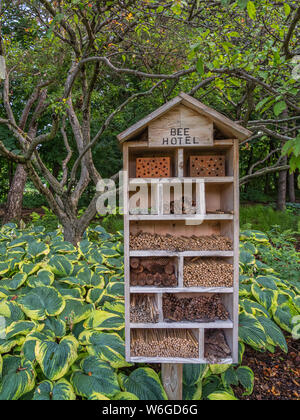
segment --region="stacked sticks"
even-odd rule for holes
[[[199,348],[197,340],[191,331],[187,330],[132,330],[131,343],[131,355],[134,357],[145,357],[149,358],[153,357],[172,358],[199,358]]]
[[[228,288],[233,286],[234,271],[233,265],[228,263],[223,262],[222,260],[209,258],[196,258],[188,260],[185,264],[184,269],[184,286],[187,287],[228,287]]]
[[[205,333],[205,357],[210,363],[217,364],[221,361],[230,357],[231,355],[231,351],[228,345],[223,331],[221,330],[207,330]]]
[[[131,258],[130,264],[131,268],[130,282],[131,286],[144,286],[167,287],[173,287],[177,285],[177,279],[175,273],[175,265],[170,258]]]
[[[156,302],[154,295],[135,295],[135,294],[131,296],[130,311],[130,323],[157,323],[159,318],[158,308]]]
[[[170,294],[166,294],[163,298],[163,308],[164,318],[173,321],[179,322],[184,320],[191,321],[196,321],[210,322],[218,320],[225,320],[229,319],[229,314],[223,304],[220,296],[216,294],[199,296],[190,298],[181,297],[180,295]]]
[[[229,251],[233,249],[233,245],[232,240],[226,237],[215,235],[199,237],[195,236],[188,237],[182,236],[178,237],[170,235],[165,235],[153,234],[145,232],[139,232],[137,235],[130,234],[130,246],[131,250],[166,250],[182,252],[190,250],[217,251],[215,250],[225,251]]]

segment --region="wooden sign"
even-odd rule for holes
[[[153,121],[149,125],[149,147],[197,147],[206,145],[213,146],[213,123],[210,119],[183,105],[179,105],[179,106]]]

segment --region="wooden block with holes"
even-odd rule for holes
[[[190,156],[190,177],[225,177],[226,175],[225,160],[225,156],[219,155],[208,156],[204,156],[198,155],[200,156]]]
[[[171,157],[153,157],[149,158],[136,158],[136,178],[167,178],[171,177]]]

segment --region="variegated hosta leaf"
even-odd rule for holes
[[[28,321],[22,320],[24,321],[18,321],[14,322],[7,327],[6,330],[6,339],[10,339],[15,337],[19,335],[23,335],[25,336],[31,332],[33,330],[38,328],[38,324],[32,321]]]
[[[10,271],[11,264],[9,263],[11,262],[0,262],[0,276],[2,277]]]
[[[25,319],[25,315],[24,313],[18,304],[14,301],[3,301],[1,302],[0,303],[0,316],[4,317],[5,318],[6,326],[8,326],[14,322],[16,321],[23,320]]]
[[[18,273],[15,275],[10,279],[4,279],[0,280],[0,286],[8,290],[14,291],[15,290],[19,289],[25,282],[27,278],[27,274],[25,273]]]
[[[43,255],[48,255],[50,251],[50,250],[49,246],[42,242],[37,241],[33,241],[29,243],[27,249],[27,253],[30,258],[37,258]]]
[[[242,250],[240,253],[240,263],[241,263],[246,266],[253,265],[254,265],[256,261],[254,255],[248,251]]]
[[[24,341],[24,337],[13,337],[15,338],[7,339],[8,338],[2,339],[0,337],[0,354],[6,354],[10,352],[13,348],[17,346],[22,345],[23,341]]]
[[[78,346],[78,341],[72,336],[65,336],[59,343],[49,340],[37,341],[36,345],[35,350],[36,359],[40,366],[46,378],[54,381],[59,379],[63,377],[68,371],[71,365],[74,363],[78,356],[77,352]]]
[[[48,340],[52,341],[55,339],[55,335],[53,331],[47,330],[45,330],[41,332],[37,331],[34,331],[27,335],[27,336],[23,344],[21,354],[24,355],[25,359],[29,360],[32,362],[36,360],[35,352],[36,342],[44,340],[44,341]]]
[[[122,315],[120,316],[125,317],[125,304],[124,300],[115,300],[112,302],[105,302],[102,309],[108,312],[113,313],[117,315]]]
[[[225,372],[230,368],[230,365],[221,365],[215,364],[217,365],[210,365],[209,367],[212,374],[219,375]]]
[[[95,392],[93,393],[92,393],[90,397],[89,396],[88,400],[93,401],[100,401],[105,400],[109,400],[111,399],[105,396],[105,395]]]
[[[270,315],[268,311],[261,305],[258,303],[248,299],[241,299],[240,301],[240,305],[245,311],[246,312],[253,315],[262,315],[268,318],[270,317]]]
[[[124,283],[120,282],[116,282],[114,283],[110,282],[107,287],[106,290],[106,295],[116,298],[123,298],[124,296]]]
[[[72,386],[66,379],[62,379],[57,382],[45,381],[40,384],[36,389],[34,395],[33,400],[39,400],[48,401],[52,400],[55,401],[72,400],[76,400],[76,396]]]
[[[51,246],[51,250],[53,253],[66,254],[72,253],[76,253],[76,249],[74,245],[73,245],[69,242],[60,242]]]
[[[258,276],[257,278],[256,276],[256,281],[260,287],[267,289],[270,289],[275,291],[279,289],[278,288],[276,282],[278,282],[278,280],[276,277],[270,276]]]
[[[229,400],[227,401],[234,400],[238,400],[235,396],[228,392],[224,391],[220,391],[209,395],[208,398],[208,399],[212,401],[225,400]]]
[[[285,337],[281,331],[274,322],[270,319],[260,316],[256,317],[263,327],[265,331],[268,343],[276,348],[276,347],[280,347],[286,354],[288,351],[288,349]]]
[[[43,320],[50,316],[57,316],[64,310],[65,306],[65,301],[55,288],[47,286],[49,287],[38,287],[34,289],[23,297],[21,297],[19,302],[22,309],[28,317],[34,320]]]
[[[118,383],[118,379],[116,374],[109,364],[103,361],[98,356],[90,356],[82,361],[80,365],[81,369],[74,372],[71,378],[71,382],[77,395],[88,398],[95,393],[104,395],[106,397],[111,398],[119,392],[121,391]]]
[[[119,330],[123,328],[124,328],[124,318],[115,314],[104,311],[98,310],[93,312],[89,318],[85,321],[84,326],[84,327],[88,329],[101,330]]]
[[[43,269],[38,272],[36,276],[30,276],[27,283],[29,287],[36,288],[34,287],[45,286],[50,286],[53,284],[55,276],[52,272],[44,269]]]
[[[105,289],[95,288],[91,288],[93,289],[89,289],[88,293],[86,298],[87,302],[96,304],[100,302],[103,297],[103,296],[105,293]]]
[[[83,299],[82,296],[84,289],[82,289],[79,287],[70,288],[67,284],[63,284],[58,282],[59,281],[55,281],[53,284],[53,288],[54,286],[62,296],[67,299],[74,299],[81,300]]]
[[[87,345],[87,350],[89,354],[98,356],[101,359],[108,362],[112,367],[117,369],[119,368],[131,366],[131,364],[127,363],[125,359],[125,343],[118,334],[114,333],[109,334],[95,331],[85,331],[80,335],[79,340],[83,345]]]
[[[209,366],[204,364],[202,365],[186,364],[184,365],[183,366],[183,380],[184,384],[188,386],[192,386],[196,385],[201,381],[208,371],[209,370]]]
[[[87,319],[92,314],[95,309],[94,305],[92,304],[88,304],[84,302],[72,299],[65,299],[66,304],[64,309],[59,316],[59,320],[60,319],[70,324],[76,324],[82,321]]]
[[[34,388],[35,384],[35,373],[34,368],[31,362],[20,357],[8,355],[3,357],[3,361],[2,374],[0,382],[0,400],[17,400],[25,394],[29,392]]]
[[[68,277],[72,275],[73,270],[73,266],[71,262],[65,257],[67,256],[59,255],[54,255],[50,260],[47,268],[53,273],[59,277],[62,278]]]
[[[252,286],[252,291],[253,295],[257,301],[269,311],[276,300],[277,292],[273,290],[263,289],[260,288],[256,282]]]
[[[55,337],[60,338],[62,338],[66,333],[66,324],[64,321],[56,319],[57,318],[50,318],[50,317],[46,319],[42,325],[42,330],[43,332],[50,331],[55,334]]]
[[[121,392],[117,394],[111,399],[114,400],[139,400],[139,398],[135,395],[131,393],[127,392]]]
[[[122,389],[135,395],[141,400],[166,400],[168,399],[164,389],[158,376],[154,370],[149,368],[138,368],[127,377],[125,375],[119,376],[120,381]]]
[[[29,276],[33,275],[34,274],[41,268],[41,264],[36,264],[32,262],[24,260],[26,261],[22,261],[24,262],[19,263],[19,268],[25,273]]]
[[[253,371],[249,368],[244,366],[242,366],[237,369],[237,376],[240,383],[246,390],[246,393],[243,394],[244,396],[251,395],[253,391],[254,385],[254,375]]]
[[[187,401],[197,400],[201,400],[202,398],[202,382],[201,382],[196,385],[188,386],[184,384],[183,385],[183,400],[189,400]]]
[[[293,317],[290,311],[290,308],[287,306],[281,305],[283,306],[279,306],[273,305],[272,310],[273,318],[279,327],[285,331],[291,333],[293,328],[292,321]]]
[[[244,343],[249,345],[257,349],[264,349],[267,342],[267,338],[264,329],[261,324],[256,318],[256,317],[250,314],[242,313],[239,318],[239,334],[240,338]]]

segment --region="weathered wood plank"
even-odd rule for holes
[[[169,400],[178,401],[182,400],[183,384],[182,380],[183,376],[183,368],[182,364],[171,364],[164,363],[162,366],[162,379],[163,385]]]

